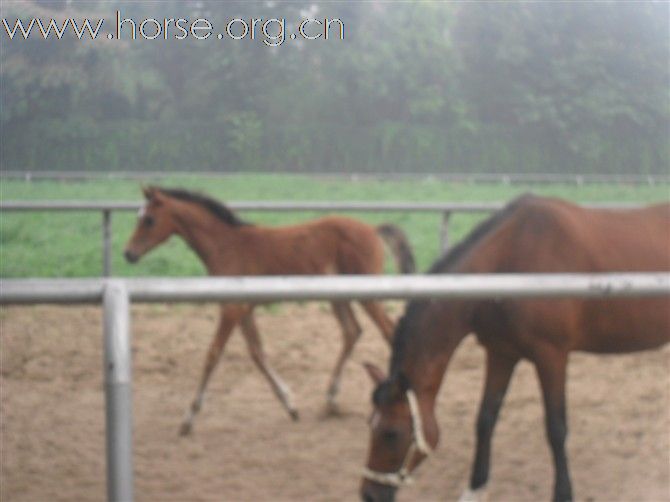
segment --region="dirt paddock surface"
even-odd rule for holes
[[[276,501],[280,500],[323,501],[355,500],[367,448],[371,384],[359,363],[370,360],[386,367],[388,349],[370,322],[364,321],[364,333],[344,374],[340,396],[341,416],[328,418],[323,414],[328,378],[341,344],[338,327],[325,304],[312,303],[259,309],[258,318],[269,361],[292,388],[302,419],[292,423],[251,361],[241,335],[235,333],[212,380],[192,437],[177,437],[178,425],[193,394],[219,310],[215,305],[148,305],[132,307],[136,494],[138,501]],[[104,500],[104,419],[101,365],[101,310],[96,307],[6,307],[0,310],[1,346],[1,501]],[[570,435],[567,443],[576,500],[623,501],[657,501],[670,499],[670,349],[620,356],[572,355],[568,385]],[[550,500],[554,471],[545,437],[539,387],[532,367],[525,362],[517,368],[494,438],[489,500]],[[482,386],[484,354],[473,339],[466,339],[452,362],[437,405],[442,438],[436,454],[419,470],[416,485],[400,490],[399,501],[455,500],[467,482],[474,448],[474,420]],[[401,312],[398,304],[390,307],[395,318]]]

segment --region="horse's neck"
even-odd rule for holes
[[[474,311],[480,303],[476,300],[452,300],[426,301],[422,311],[418,313],[417,321],[413,327],[414,333],[412,343],[406,343],[406,351],[399,366],[400,370],[408,376],[413,387],[434,403],[435,396],[439,390],[451,358],[463,339],[473,331]],[[448,255],[443,265],[437,272],[448,274],[493,272],[499,259],[496,237],[505,219],[493,223],[483,233],[469,243],[459,244],[460,250],[454,255]]]
[[[235,228],[221,221],[206,210],[191,205],[183,204],[174,212],[178,225],[178,233],[199,257],[210,274],[216,270],[216,263],[221,261],[218,256],[222,247],[222,242],[226,242],[228,250],[236,248],[232,243],[236,236]]]
[[[413,343],[408,343],[407,354],[404,358],[402,371],[408,375],[413,385],[419,389],[424,389],[428,395],[437,394],[452,356],[464,338],[473,331],[474,311],[479,304],[478,300],[451,300],[427,301],[418,316]],[[494,228],[476,242],[474,248],[464,248],[459,255],[439,273],[449,274],[487,272],[496,263],[495,246],[491,245],[490,235],[497,230]]]
[[[473,307],[471,301],[449,300],[450,301],[428,301],[415,328],[416,332],[411,340],[406,343],[403,353],[396,363],[396,370],[404,373],[415,390],[433,402],[442,382],[449,363],[453,354],[461,342],[471,332],[470,321],[470,313]]]

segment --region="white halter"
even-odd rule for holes
[[[402,464],[398,471],[394,472],[381,472],[373,471],[368,468],[364,468],[363,473],[364,478],[382,484],[392,486],[397,488],[405,484],[411,484],[413,480],[410,475],[409,466],[414,456],[414,452],[419,452],[426,456],[431,454],[432,450],[425,438],[420,410],[416,396],[413,390],[409,389],[406,393],[412,420],[413,434],[413,440],[409,447]]]

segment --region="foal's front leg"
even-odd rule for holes
[[[298,412],[295,406],[291,394],[290,389],[269,365],[266,360],[258,330],[253,316],[253,312],[249,312],[241,321],[241,325],[242,331],[248,346],[249,351],[253,361],[268,380],[274,392],[293,420],[296,421],[300,418]]]
[[[240,321],[252,308],[247,305],[229,305],[221,307],[221,314],[217,331],[212,341],[208,350],[200,383],[196,396],[185,416],[180,429],[180,436],[188,435],[191,431],[194,418],[201,408],[206,387],[209,379],[220,358],[222,352],[235,327]]]

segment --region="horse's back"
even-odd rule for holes
[[[634,209],[598,209],[582,207],[559,199],[535,197],[529,197],[519,207],[508,223],[507,238],[500,239],[501,256],[505,254],[502,248],[513,249],[516,260],[508,261],[509,272],[593,272],[623,272],[670,271],[670,204],[660,204]]]
[[[590,232],[591,251],[598,269],[605,272],[610,271],[670,271],[670,204],[659,204],[641,209],[621,210],[583,210],[585,216],[583,224],[586,232]]]
[[[639,209],[615,210],[585,208],[556,199],[529,197],[520,202],[514,212],[473,251],[468,272],[521,273],[589,273],[670,271],[670,204],[659,204]],[[670,298],[646,298],[538,300],[515,300],[504,302],[510,317],[518,320],[518,330],[544,331],[547,339],[566,348],[598,352],[625,352],[656,347],[670,340]]]

